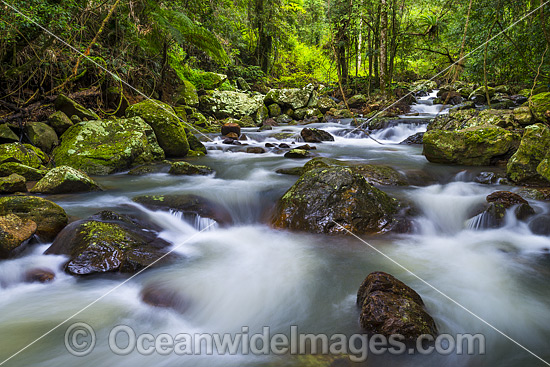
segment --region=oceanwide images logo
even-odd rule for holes
[[[343,334],[319,334],[299,333],[298,326],[291,326],[288,333],[271,333],[269,327],[263,327],[262,333],[251,333],[248,327],[242,327],[240,332],[223,334],[213,333],[180,333],[176,335],[165,333],[154,334],[148,333],[137,334],[132,327],[125,325],[117,325],[110,331],[106,341],[112,353],[123,356],[135,353],[146,355],[156,354],[161,355],[284,355],[322,354],[327,355],[348,355],[353,362],[364,362],[369,354],[380,355],[388,353],[393,355],[412,354],[428,355],[435,353],[443,355],[485,354],[485,337],[481,334],[442,334],[435,338],[430,335],[422,335],[413,343],[405,342],[405,338],[398,334],[389,336],[360,334],[347,335]],[[65,346],[71,354],[81,357],[91,354],[97,344],[97,338],[94,329],[86,323],[79,322],[69,326],[65,333]]]

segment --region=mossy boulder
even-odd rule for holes
[[[526,126],[532,124],[534,121],[533,116],[529,107],[527,106],[520,106],[522,107],[515,108],[513,111],[514,118],[518,124]]]
[[[514,183],[527,183],[540,181],[542,178],[538,172],[538,168],[542,161],[548,156],[548,152],[550,148],[550,130],[546,125],[538,123],[526,127],[521,142],[517,151],[511,158],[507,165],[507,175]]]
[[[56,99],[54,104],[56,111],[61,111],[70,117],[74,115],[79,117],[82,120],[98,120],[99,116],[95,113],[87,109],[73,100],[66,96],[61,93]]]
[[[174,175],[208,175],[213,173],[214,171],[210,168],[206,166],[198,165],[193,165],[187,162],[173,162],[169,171],[169,174]]]
[[[323,114],[334,108],[337,108],[337,104],[334,100],[329,97],[325,96],[320,96],[322,97],[318,97],[317,101],[316,106]]]
[[[349,107],[354,108],[358,108],[362,107],[366,104],[368,99],[367,96],[360,94],[359,95],[355,95],[348,99],[347,102]]]
[[[550,111],[550,92],[546,93],[542,93],[532,96],[529,102],[529,106],[534,117],[537,121],[549,123],[550,121],[546,112]]]
[[[382,232],[388,230],[393,224],[393,217],[398,208],[398,202],[383,192],[368,183],[362,175],[354,173],[352,169],[345,167],[333,167],[313,169],[303,174],[300,178],[284,195],[278,202],[272,222],[274,227],[315,233],[336,234],[345,234],[345,230],[333,223],[336,222],[351,232],[359,234]]]
[[[189,131],[186,131],[189,144],[190,148],[190,151],[199,152],[205,155],[207,154],[207,150],[205,146],[194,134]]]
[[[318,108],[312,107],[303,107],[305,108],[300,108],[295,110],[293,115],[292,117],[297,120],[301,120],[308,119],[316,117],[319,119],[323,119],[323,114]]]
[[[268,106],[269,114],[269,116],[274,118],[280,116],[282,113],[281,107],[276,103],[272,103],[272,104]]]
[[[291,149],[291,150],[286,153],[285,153],[284,157],[286,158],[303,159],[308,158],[312,155],[309,152],[309,151],[302,149]]]
[[[192,84],[198,89],[209,90],[214,90],[217,88],[221,87],[223,83],[227,80],[227,75],[211,72],[198,71],[194,71],[195,73],[191,79]]]
[[[27,190],[25,177],[15,173],[14,173],[6,177],[0,177],[0,194],[7,194],[19,192],[26,192]]]
[[[139,176],[158,173],[166,173],[170,170],[171,164],[169,161],[163,161],[165,162],[151,163],[147,164],[136,167],[129,171],[127,175],[135,176]]]
[[[265,120],[269,118],[269,112],[268,108],[264,105],[262,104],[256,113],[254,117],[254,118],[256,125],[262,125],[262,124]]]
[[[48,124],[53,128],[56,133],[58,137],[61,137],[63,133],[73,125],[73,123],[65,113],[61,111],[57,111],[48,117]]]
[[[465,165],[479,166],[496,164],[498,161],[505,160],[512,156],[516,151],[520,143],[521,137],[518,133],[506,130],[502,128],[494,126],[482,126],[453,131],[431,130],[425,133],[423,140],[423,153],[430,162],[437,163]]]
[[[18,163],[35,168],[43,168],[43,165],[48,162],[47,156],[39,149],[29,144],[12,143],[8,144],[4,144],[0,145],[0,164],[13,162],[14,163]]]
[[[24,165],[20,163],[13,162],[4,163],[0,164],[0,176],[7,176],[13,173],[23,176],[26,180],[31,181],[37,181],[44,177],[48,170],[43,169],[39,169]]]
[[[485,210],[469,220],[468,223],[469,227],[473,229],[480,229],[499,228],[505,225],[506,221],[507,211],[513,209],[513,212],[516,219],[522,221],[527,219],[535,214],[534,209],[529,205],[527,201],[518,194],[506,191],[497,191],[487,196],[486,200],[488,204]]]
[[[199,104],[199,97],[196,89],[194,85],[190,82],[186,80],[183,80],[177,89],[174,99],[176,101],[176,105],[184,105],[193,107],[197,107]]]
[[[433,120],[428,124],[427,130],[447,130],[451,131],[454,130],[458,130],[472,126],[466,124],[475,117],[478,116],[479,112],[475,110],[469,109],[465,110],[455,109],[450,110],[448,115],[440,115]]]
[[[185,157],[189,150],[189,146],[184,126],[180,121],[172,107],[162,102],[153,100],[148,100],[132,105],[127,109],[126,114],[129,117],[141,117],[154,130],[158,143],[163,150],[166,156],[175,157]]]
[[[54,129],[46,124],[41,122],[34,122],[26,124],[25,128],[28,138],[33,145],[38,148],[49,154],[58,143],[58,137]]]
[[[421,79],[423,80],[418,80],[412,83],[410,87],[411,91],[415,92],[424,91],[430,91],[437,88],[437,83],[434,81],[429,80],[425,80]]]
[[[294,110],[308,106],[311,97],[314,89],[313,85],[309,85],[304,88],[275,89],[270,90],[265,97],[264,102],[268,106],[274,103],[278,104],[283,110],[288,108],[292,108]]]
[[[418,293],[391,275],[383,272],[375,272],[368,275],[359,288],[357,295],[357,304],[360,309],[360,326],[370,334],[379,334],[389,337],[397,334],[403,336],[405,342],[414,342],[422,335],[430,335],[435,338],[438,332],[434,319],[426,312],[423,300]]]
[[[335,140],[333,136],[329,133],[323,130],[314,128],[304,128],[300,133],[301,136],[304,141],[310,143],[319,143],[325,141],[333,141]]]
[[[61,232],[50,247],[46,250],[45,254],[62,255],[69,255],[69,260],[65,265],[65,271],[73,275],[86,275],[110,272],[134,273],[152,264],[166,254],[166,250],[171,244],[158,237],[159,228],[131,217],[108,211],[104,211],[84,220],[72,223]]]
[[[4,124],[0,125],[0,144],[18,142],[19,140],[18,136],[13,132],[7,124]]]
[[[158,144],[153,129],[139,117],[125,119],[81,122],[73,126],[63,135],[61,143],[53,152],[54,159],[56,164],[69,166],[83,171],[92,175],[106,175],[125,170],[137,165],[164,159],[164,153]]]
[[[257,94],[251,94],[229,91],[215,91],[200,97],[200,110],[205,113],[216,116],[218,118],[224,118],[231,117],[239,119],[245,116],[254,116],[263,104],[263,95]]]
[[[10,196],[0,198],[0,215],[5,215],[12,214],[16,215],[22,219],[29,219],[37,223],[37,230],[36,234],[44,241],[52,241],[58,233],[68,224],[68,218],[66,212],[58,205],[48,200],[39,197],[29,196]]]
[[[34,193],[53,194],[61,194],[85,192],[96,191],[100,191],[101,189],[99,185],[85,173],[72,167],[64,166],[60,166],[49,171],[30,191]]]
[[[23,219],[13,214],[0,216],[0,259],[5,259],[13,256],[22,251],[26,242],[33,237],[37,229],[37,224],[33,221],[29,219]]]

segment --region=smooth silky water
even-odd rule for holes
[[[142,356],[135,352],[127,356],[117,356],[108,349],[108,334],[115,325],[130,325],[138,333],[237,333],[246,325],[252,334],[269,325],[272,333],[289,333],[290,325],[296,325],[302,333],[360,333],[355,296],[361,281],[372,271],[389,272],[416,290],[423,298],[441,333],[483,333],[487,343],[486,355],[369,356],[366,366],[542,366],[538,360],[401,268],[392,263],[352,236],[330,237],[275,230],[266,225],[269,213],[278,198],[296,181],[296,177],[277,174],[276,169],[303,165],[304,161],[282,158],[282,152],[258,155],[235,152],[235,146],[222,145],[219,137],[213,137],[208,156],[192,161],[215,168],[215,176],[181,177],[159,174],[137,177],[122,174],[96,178],[107,190],[100,193],[51,196],[76,220],[107,209],[123,212],[142,211],[163,228],[162,237],[172,242],[182,260],[146,271],[122,286],[8,362],[7,366],[243,366],[296,365],[296,357],[207,355],[195,356]],[[511,187],[479,185],[472,180],[483,168],[450,167],[428,163],[417,146],[397,145],[406,137],[426,129],[426,117],[448,112],[425,99],[413,107],[422,115],[415,118],[403,116],[400,123],[372,134],[383,146],[354,130],[351,121],[311,125],[329,131],[336,137],[335,141],[317,144],[316,155],[361,162],[391,165],[413,179],[415,186],[384,189],[390,194],[415,205],[420,214],[414,219],[414,233],[363,237],[372,245],[543,358],[550,359],[550,295],[548,291],[550,238],[532,235],[526,224],[509,217],[503,229],[475,230],[468,222],[489,193]],[[61,271],[66,257],[42,255],[48,244],[31,246],[21,257],[0,263],[0,336],[0,360],[5,359],[128,278],[118,274],[75,279]],[[227,227],[213,226],[199,234],[210,222],[202,220],[188,221],[177,213],[153,212],[132,204],[131,198],[138,195],[188,193],[204,196],[225,206],[233,217],[234,225]],[[76,320],[91,324],[97,335],[97,347],[87,357],[74,357],[66,351],[63,340],[66,327]],[[189,308],[184,313],[150,306],[141,301],[140,294],[144,287],[158,284],[173,290],[189,303]],[[285,142],[297,141],[302,126],[292,126],[259,133],[245,128],[249,145],[262,146],[267,142],[278,142],[271,135],[282,132],[294,133]],[[55,269],[56,279],[50,284],[28,284],[23,282],[24,271],[38,267]],[[541,214],[550,210],[548,204],[532,201],[531,205]]]

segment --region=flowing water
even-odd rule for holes
[[[208,144],[210,154],[192,162],[212,166],[217,174],[204,177],[181,177],[159,174],[137,177],[121,174],[96,179],[108,190],[100,193],[54,196],[50,198],[64,207],[71,217],[82,218],[105,209],[120,211],[141,210],[164,229],[161,236],[174,243],[184,260],[146,271],[123,285],[9,361],[5,366],[248,366],[291,365],[297,361],[293,356],[200,355],[196,356],[161,355],[143,356],[135,351],[126,357],[113,354],[108,345],[108,334],[115,325],[130,325],[137,333],[238,333],[246,325],[252,334],[269,325],[272,333],[288,333],[291,325],[297,325],[301,333],[360,333],[355,297],[359,284],[372,271],[386,271],[408,284],[422,296],[441,333],[483,333],[487,342],[485,355],[369,356],[365,366],[540,366],[541,362],[439,293],[353,237],[329,237],[270,229],[265,219],[276,200],[295,182],[296,177],[277,174],[276,169],[298,166],[305,162],[282,158],[282,152],[273,151],[260,155],[238,152],[241,148],[222,144],[219,138]],[[383,146],[353,130],[349,121],[312,125],[335,134],[335,141],[317,144],[316,155],[393,166],[411,178],[416,186],[384,188],[389,194],[412,203],[418,208],[413,233],[363,237],[372,245],[543,358],[550,359],[550,295],[548,291],[550,238],[532,234],[526,224],[509,217],[503,229],[475,230],[467,222],[492,191],[514,188],[498,185],[490,186],[474,183],[473,179],[483,168],[450,167],[428,163],[421,153],[421,147],[397,144],[408,136],[426,129],[426,118],[442,112],[426,99],[413,107],[421,116],[404,120],[373,135]],[[117,286],[127,278],[113,275],[78,279],[62,272],[65,256],[43,256],[46,245],[34,245],[20,257],[0,263],[0,336],[0,361],[4,359]],[[229,227],[213,226],[200,233],[211,223],[203,219],[190,220],[175,213],[149,211],[131,206],[131,198],[139,194],[193,193],[212,199],[229,209],[235,223]],[[95,329],[98,344],[87,357],[74,357],[66,351],[63,340],[66,327],[75,320],[85,322]],[[156,308],[141,302],[140,292],[151,283],[171,289],[189,303],[186,312]],[[276,133],[288,133],[287,143],[296,142],[302,127],[292,126],[261,132],[245,128],[249,145],[263,146],[267,142],[281,142],[272,136]],[[55,269],[56,279],[50,284],[28,284],[23,282],[24,271],[38,267]],[[538,214],[550,210],[546,203],[531,201]]]

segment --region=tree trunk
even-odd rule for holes
[[[382,94],[386,94],[387,72],[387,41],[388,23],[387,4],[387,0],[381,0],[380,27],[380,56],[379,69],[380,89]]]

